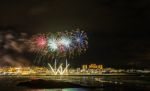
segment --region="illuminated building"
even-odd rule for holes
[[[103,69],[103,65],[99,64],[88,64],[90,65],[85,64],[83,66],[82,64],[82,69],[98,69],[102,70]]]
[[[82,69],[88,69],[88,66],[86,65],[82,65]]]

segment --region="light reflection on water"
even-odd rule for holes
[[[62,89],[29,89],[24,91],[91,91],[93,90],[89,90],[84,88],[66,88]]]
[[[65,89],[47,89],[43,91],[88,91],[82,88],[67,88]]]
[[[33,77],[27,76],[22,77],[10,76],[0,76],[0,91],[108,91],[108,90],[101,88],[97,89],[78,88],[66,88],[60,89],[62,88],[50,89],[33,89],[26,87],[17,87],[16,84],[18,84],[20,82],[25,81],[38,79],[51,80],[58,80],[70,82],[78,84],[94,86],[101,86],[105,85],[102,83],[106,83],[121,84],[128,83],[142,86],[146,86],[146,85],[150,84],[150,77],[131,76],[43,76],[35,77],[37,76]],[[125,90],[118,90],[121,91],[127,91]],[[149,86],[147,86],[148,88],[149,90]],[[109,91],[112,91],[110,89]],[[118,89],[120,89],[119,87]],[[117,89],[116,91],[118,91]]]

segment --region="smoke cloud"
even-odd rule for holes
[[[27,39],[27,36],[29,36],[25,33],[17,33],[10,30],[2,30],[4,31],[0,31],[0,64],[1,68],[3,66],[27,66],[31,64],[30,58],[29,60],[26,56],[25,58],[25,54],[29,51],[27,51],[27,47],[25,43],[26,43]]]

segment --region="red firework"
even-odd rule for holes
[[[44,34],[39,34],[33,37],[33,43],[35,47],[40,48],[44,48],[46,44],[46,38]]]

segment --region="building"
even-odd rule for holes
[[[98,69],[102,70],[103,69],[103,65],[101,64],[92,64],[86,65],[88,64],[83,64],[82,67],[82,69]]]

